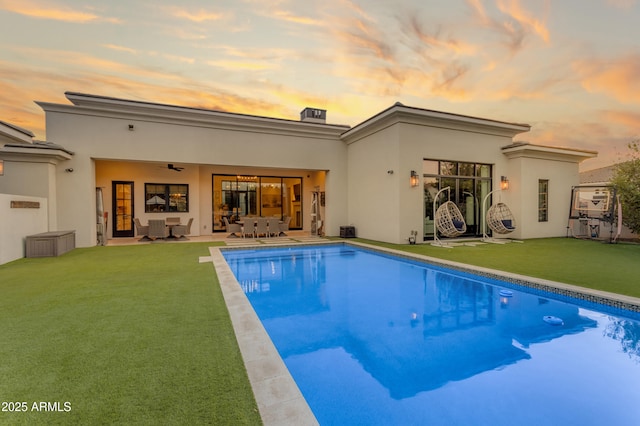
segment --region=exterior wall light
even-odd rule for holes
[[[419,184],[419,176],[417,172],[413,170],[411,170],[410,177],[410,183],[411,187],[417,187]]]
[[[4,161],[2,160],[0,160],[0,176],[3,176],[4,174]]]
[[[508,190],[509,188],[509,182],[506,176],[501,176],[500,187],[501,190]]]

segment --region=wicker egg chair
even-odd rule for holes
[[[466,232],[466,224],[462,214],[454,202],[451,201],[447,201],[438,208],[435,214],[434,221],[438,231],[446,237],[455,237],[461,235]]]
[[[487,219],[487,226],[494,232],[500,234],[507,234],[513,232],[516,228],[516,222],[512,213],[506,204],[500,202],[491,206],[487,212],[486,221]]]

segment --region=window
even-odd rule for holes
[[[188,212],[188,185],[184,184],[163,184],[147,183],[145,186],[145,212],[151,213],[154,212]]]
[[[538,222],[548,222],[548,202],[549,180],[539,180],[538,189]]]

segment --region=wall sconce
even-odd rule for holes
[[[419,185],[419,177],[418,173],[413,170],[412,170],[410,174],[410,183],[411,187],[415,187]]]
[[[129,124],[128,126],[128,130],[130,131],[134,131],[134,126],[133,124]]]
[[[2,160],[0,160],[0,176],[3,176],[4,174],[4,161]]]
[[[72,168],[67,168],[66,167],[65,172],[72,173],[73,173],[74,169]]]
[[[392,174],[395,172],[392,170],[388,170],[387,173],[391,175]]]
[[[506,176],[501,176],[500,187],[501,190],[508,190],[509,188],[509,182]]]

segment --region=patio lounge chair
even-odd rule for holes
[[[164,219],[149,220],[149,237],[155,240],[168,238],[170,235],[170,231],[166,224]]]
[[[178,238],[182,240],[187,240],[189,239],[185,236],[191,233],[191,226],[193,222],[193,218],[190,218],[187,224],[188,225],[178,225],[173,227],[173,235]]]
[[[141,237],[139,241],[149,241],[150,239],[148,235],[149,233],[149,226],[143,226],[138,218],[134,218],[134,222],[137,234],[137,235]]]

